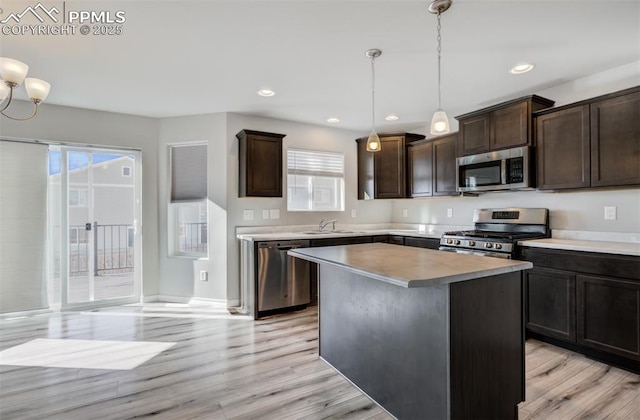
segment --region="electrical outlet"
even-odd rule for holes
[[[448,208],[447,211],[447,218],[452,218],[453,216],[453,210],[452,208]]]
[[[270,218],[269,215],[269,210],[265,209],[263,209],[262,214],[262,218],[265,219],[265,220]]]
[[[203,270],[202,269],[199,273],[199,279],[204,282],[208,281],[208,272]]]
[[[605,206],[604,209],[604,219],[607,220],[616,220],[617,216],[617,207],[615,206]]]
[[[407,209],[403,209],[402,212],[403,217],[406,217],[404,218],[408,217],[408,211]]]
[[[243,210],[243,218],[245,221],[248,220],[253,220],[254,218],[254,211],[249,209],[247,210]]]
[[[351,212],[351,217],[354,218],[356,217],[356,209],[352,209]]]
[[[270,212],[270,218],[273,219],[279,219],[280,217],[280,213],[279,209],[271,209]]]

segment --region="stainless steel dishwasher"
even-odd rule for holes
[[[310,245],[308,240],[292,240],[290,241],[277,241],[259,242],[258,247],[258,276],[257,293],[258,313],[273,310],[308,304],[310,300],[310,262],[287,255],[287,251],[295,248],[306,247]]]

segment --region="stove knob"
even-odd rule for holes
[[[468,240],[468,244],[470,247],[474,247],[476,244],[476,242],[472,240],[470,240],[469,242]]]
[[[492,248],[493,246],[493,244],[488,242],[484,244],[485,248]]]
[[[499,244],[499,243],[495,245],[495,248],[498,249],[502,249],[502,244]]]
[[[460,245],[460,240],[456,240],[458,239],[454,240],[454,244],[456,245]]]
[[[447,239],[446,242],[448,244],[452,244],[453,242],[453,240],[451,239]]]

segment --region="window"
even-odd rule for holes
[[[344,157],[342,153],[287,149],[287,182],[288,186],[287,201],[287,210],[292,211],[344,211]]]
[[[78,189],[70,188],[68,194],[69,192],[68,202],[69,200],[69,206],[84,207],[88,207],[88,191],[85,189]]]
[[[191,144],[170,147],[171,190],[170,197],[171,201],[169,209],[170,255],[199,256],[206,256],[208,239],[207,208],[207,146],[202,144]]]

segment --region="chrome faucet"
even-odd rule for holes
[[[319,231],[324,231],[325,227],[330,224],[333,224],[332,229],[333,230],[335,230],[335,223],[338,221],[335,219],[325,221],[325,219],[322,219],[319,224]]]

